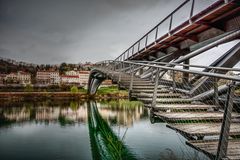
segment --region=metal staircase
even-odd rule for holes
[[[99,86],[104,79],[111,79],[119,85],[119,88],[126,88],[129,92],[129,100],[136,99],[141,101],[150,109],[151,115],[151,122],[167,122],[168,127],[175,130],[187,138],[187,144],[192,147],[206,154],[212,159],[240,159],[239,137],[240,131],[238,127],[240,124],[239,104],[235,99],[240,99],[237,91],[240,87],[240,68],[231,68],[240,62],[240,54],[239,41],[238,43],[208,66],[190,64],[191,59],[213,48],[240,38],[240,4],[239,0],[218,0],[213,3],[204,10],[195,14],[196,3],[199,0],[186,0],[163,20],[114,60],[109,60],[96,63],[96,64],[90,75],[88,86],[88,90],[89,94],[95,94]],[[173,28],[173,24],[175,18],[184,7],[188,9],[189,17],[186,21]],[[165,33],[160,35],[161,28],[168,21],[168,27]]]

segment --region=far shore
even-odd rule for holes
[[[110,93],[97,93],[94,95],[89,95],[88,93],[84,92],[79,92],[75,93],[69,92],[0,92],[0,100],[4,100],[21,99],[61,99],[59,98],[64,99],[127,99],[128,97],[129,96],[125,93],[120,92]]]

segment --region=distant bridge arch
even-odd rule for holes
[[[88,86],[88,93],[92,95],[93,94],[95,94],[97,90],[100,85],[107,77],[107,75],[101,71],[97,69],[93,69],[90,73],[89,77]]]

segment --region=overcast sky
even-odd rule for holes
[[[52,64],[64,62],[75,63],[89,61],[94,62],[107,59],[114,59],[145,33],[155,25],[182,2],[184,0],[0,0],[0,57],[11,58],[19,61],[23,61],[35,63],[48,63]],[[200,10],[214,0],[202,0],[196,4],[198,10]],[[182,18],[178,16],[177,20]]]

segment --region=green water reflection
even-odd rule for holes
[[[95,102],[88,102],[88,121],[90,138],[92,151],[93,159],[110,159],[108,160],[115,159],[130,159],[128,160],[136,159],[134,155],[131,152],[126,146],[120,138],[120,137],[116,136],[115,134],[109,126],[107,122],[103,119],[99,113],[98,109]]]

